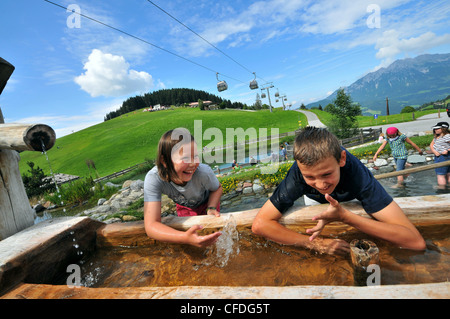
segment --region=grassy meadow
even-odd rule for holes
[[[201,111],[197,108],[174,108],[169,110],[150,112],[135,111],[57,139],[55,145],[47,152],[53,172],[76,175],[83,177],[89,175],[89,169],[85,161],[92,160],[100,177],[105,176],[143,162],[147,159],[155,159],[158,141],[165,131],[179,127],[186,127],[198,139],[194,132],[194,120],[201,120],[202,140],[201,147],[207,145],[218,146],[234,142],[234,136],[227,136],[225,128],[242,128],[244,131],[249,128],[266,128],[269,136],[272,128],[278,128],[280,133],[293,131],[297,129],[299,120],[307,124],[306,116],[296,111],[284,111],[275,108],[271,114],[269,110],[252,111],[234,110],[221,110]],[[50,174],[50,168],[45,156],[39,152],[23,151],[21,155],[20,168],[21,174],[27,174],[29,167],[26,162],[31,161],[44,170],[46,174]],[[222,132],[223,140],[219,140],[218,136],[213,136],[211,140],[205,140],[203,133],[209,128],[218,128]],[[91,169],[91,174],[95,179],[96,175]]]

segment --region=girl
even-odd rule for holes
[[[438,122],[433,128],[434,138],[430,144],[431,151],[435,154],[435,158],[434,162],[438,163],[450,160],[450,135],[448,129],[450,125],[446,122]],[[447,182],[450,183],[450,166],[443,166],[445,167],[436,168],[435,170],[437,177],[438,186],[442,187],[446,186]]]
[[[222,188],[216,176],[208,165],[200,164],[196,144],[192,135],[184,127],[164,133],[159,142],[156,166],[147,173],[144,183],[144,223],[146,232],[149,237],[162,241],[176,243],[184,243],[199,247],[203,247],[214,244],[221,233],[217,232],[206,236],[199,236],[196,232],[203,227],[197,224],[185,232],[176,230],[161,223],[161,194],[165,194],[176,203],[178,216],[212,215],[219,216]]]
[[[400,171],[405,169],[405,167],[408,155],[408,152],[406,148],[405,142],[409,143],[412,147],[416,149],[421,156],[423,154],[422,150],[404,134],[401,134],[397,128],[393,127],[390,127],[386,130],[387,140],[383,141],[382,144],[374,155],[373,160],[376,161],[378,155],[384,148],[387,144],[389,142],[392,154],[396,163],[396,171]],[[399,186],[403,185],[404,181],[404,176],[400,174],[397,178],[397,182]]]

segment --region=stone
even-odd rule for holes
[[[130,187],[130,186],[133,181],[134,180],[127,180],[122,184],[122,188],[124,189]]]
[[[414,164],[425,163],[426,161],[426,156],[420,155],[410,155],[408,158],[407,162]]]
[[[255,193],[259,193],[264,192],[264,187],[262,185],[258,184],[253,184],[253,192]]]
[[[374,165],[378,167],[383,166],[384,166],[388,165],[388,161],[385,159],[377,159],[374,163]]]
[[[130,189],[134,191],[139,191],[144,188],[144,181],[140,180],[135,180],[137,181],[133,181],[130,185]]]
[[[122,217],[122,220],[125,222],[130,221],[134,221],[138,220],[138,218],[134,216],[130,215],[126,215]]]
[[[103,205],[106,201],[106,199],[104,198],[100,198],[97,203],[97,206],[99,206]]]

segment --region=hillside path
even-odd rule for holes
[[[308,125],[311,126],[322,128],[324,128],[326,127],[319,119],[316,114],[310,111],[308,111],[297,109],[296,111],[300,112],[306,115],[308,121]]]
[[[392,126],[397,128],[402,133],[411,133],[411,134],[423,132],[428,132],[432,133],[432,127],[439,122],[445,122],[450,123],[450,119],[444,109],[444,112],[429,114],[418,118],[414,121],[399,123],[379,125],[380,126],[369,126],[374,129],[378,128],[382,128],[382,130],[385,134],[387,128]]]

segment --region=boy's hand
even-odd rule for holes
[[[330,204],[327,209],[323,212],[313,217],[312,220],[319,220],[316,226],[310,229],[305,230],[308,234],[312,234],[308,240],[312,241],[318,236],[319,236],[325,225],[331,222],[336,221],[341,221],[342,219],[343,210],[341,206],[338,201],[333,198],[328,194],[326,194],[325,197]]]

